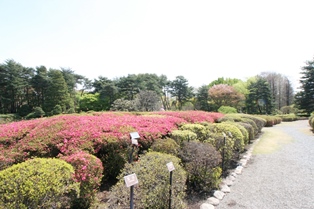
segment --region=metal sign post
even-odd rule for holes
[[[172,197],[172,178],[173,170],[175,170],[175,168],[172,162],[170,162],[166,164],[168,169],[170,173],[170,182],[169,197],[169,209],[171,209],[171,205],[172,199],[171,201]]]
[[[225,153],[226,139],[226,135],[223,131],[223,143],[222,158],[222,175],[224,174],[224,170],[225,164],[224,166],[225,157]]]
[[[134,205],[133,201],[134,191],[134,185],[138,183],[138,181],[136,175],[137,174],[131,174],[125,177],[124,176],[127,187],[130,187],[130,209],[133,209]],[[134,146],[138,146],[138,140],[136,140],[140,138],[138,132],[131,132],[130,134],[132,145],[132,147],[129,158],[129,163],[131,163],[133,162],[133,158]]]
[[[125,182],[127,187],[130,187],[130,209],[133,209],[134,208],[133,199],[133,193],[134,185],[137,184],[138,184],[138,180],[136,174],[134,173],[129,175],[128,175],[124,177]]]

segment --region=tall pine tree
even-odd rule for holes
[[[261,77],[257,77],[257,81],[252,81],[248,86],[249,93],[248,94],[246,98],[246,103],[247,113],[252,114],[271,114],[272,111],[274,106],[273,104],[270,87],[267,81]]]
[[[209,93],[208,95],[209,86],[207,85],[203,85],[199,88],[198,89],[196,95],[196,103],[195,105],[196,109],[206,111],[210,111],[209,100]]]
[[[297,106],[300,110],[302,110],[308,115],[310,115],[314,110],[314,60],[310,60],[312,61],[306,61],[306,65],[302,68],[301,74],[302,74],[300,81],[301,86],[300,87],[300,91],[296,94],[295,98],[295,102]]]
[[[60,105],[62,108],[64,112],[65,110],[73,107],[73,99],[72,101],[68,91],[67,84],[60,70],[50,69],[48,73],[49,83],[46,93],[45,97],[44,106],[44,111],[47,113],[51,112],[56,105]]]
[[[30,93],[25,89],[29,89],[29,86],[27,82],[28,78],[32,70],[24,68],[21,64],[16,62],[13,60],[7,60],[4,64],[0,65],[0,109],[1,113],[16,113],[19,108],[23,105],[23,102],[27,102],[26,96],[25,92]]]
[[[177,76],[176,79],[171,82],[170,83],[170,92],[173,97],[176,97],[176,101],[179,110],[183,110],[182,109],[183,104],[194,96],[193,93],[193,88],[188,86],[188,80],[182,76]]]

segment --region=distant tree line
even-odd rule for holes
[[[57,69],[48,69],[44,66],[39,66],[34,68],[26,67],[12,60],[8,60],[0,65],[0,114],[16,113],[24,118],[35,111],[40,112],[39,115],[45,115],[49,116],[61,113],[69,113],[85,111],[147,111],[170,110],[193,110],[218,111],[220,107],[225,106],[234,108],[239,112],[243,112],[253,114],[271,114],[283,108],[294,104],[294,93],[290,81],[284,76],[280,74],[270,73],[265,72],[260,74],[245,81],[229,78],[220,78],[206,85],[196,88],[189,86],[188,80],[182,76],[178,76],[173,80],[168,80],[166,76],[146,73],[142,74],[131,74],[119,78],[111,79],[101,76],[93,81],[84,76],[76,74],[73,70],[65,68]]]

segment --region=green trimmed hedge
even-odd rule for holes
[[[254,131],[254,137],[257,136],[260,131],[261,131],[262,127],[257,126],[256,121],[250,118],[251,117],[246,117],[245,114],[230,114],[226,115],[217,122],[224,122],[228,121],[235,122],[239,122],[249,124],[251,125]],[[261,123],[258,124],[261,125]]]
[[[197,139],[197,134],[192,131],[188,130],[175,130],[171,132],[171,138],[173,138],[180,146],[184,141],[188,141],[195,140]]]
[[[248,138],[250,140],[246,143],[249,143],[256,138],[255,132],[253,127],[250,123],[240,122],[235,122],[235,123],[240,125],[244,128],[245,128],[248,134]]]
[[[219,123],[213,124],[214,126],[213,130],[215,133],[219,133],[223,134],[224,133],[230,137],[234,142],[234,146],[232,148],[234,152],[242,152],[244,149],[245,144],[244,143],[244,137],[242,133],[239,128],[235,124],[229,123],[223,122],[225,123]]]
[[[247,119],[253,120],[257,128],[257,133],[260,133],[263,127],[265,127],[267,121],[263,118],[259,117],[261,115],[254,115],[244,114],[240,114],[241,117]]]
[[[13,209],[44,208],[69,208],[71,204],[79,195],[79,183],[76,183],[73,178],[74,170],[72,166],[64,161],[59,159],[47,159],[35,158],[19,164],[16,164],[4,170],[0,171],[0,208]]]
[[[200,141],[202,141],[206,140],[208,135],[208,131],[204,125],[198,124],[194,123],[196,124],[185,124],[180,127],[180,130],[184,130],[191,131],[196,134],[196,139]],[[192,139],[194,139],[193,137]]]
[[[265,127],[271,127],[275,125],[279,124],[283,121],[282,120],[279,116],[261,115],[256,116],[260,118],[267,120],[266,121]]]
[[[298,117],[293,113],[289,114],[275,115],[279,117],[283,120],[281,121],[288,122],[294,121],[298,120]]]
[[[237,109],[233,107],[227,106],[221,106],[218,110],[218,112],[226,114],[235,113],[237,113]]]
[[[171,154],[175,156],[177,155],[180,149],[180,147],[176,142],[176,141],[170,138],[165,138],[167,139],[161,139],[154,141],[150,149],[153,151],[158,152],[166,153],[167,154]]]

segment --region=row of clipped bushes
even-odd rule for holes
[[[75,169],[75,181],[80,183],[80,195],[71,203],[71,207],[91,208],[102,175],[104,184],[116,179],[119,181],[111,188],[109,201],[105,207],[112,208],[121,208],[129,203],[128,196],[122,177],[131,172],[138,174],[139,184],[135,191],[139,196],[135,197],[137,208],[153,208],[152,204],[161,209],[165,206],[156,204],[166,198],[165,191],[169,189],[167,168],[165,170],[165,164],[170,161],[174,162],[176,169],[173,177],[178,179],[174,184],[174,202],[182,208],[186,208],[185,198],[187,192],[208,192],[217,187],[221,179],[222,171],[221,164],[225,165],[228,169],[244,150],[245,146],[258,135],[267,123],[267,119],[256,116],[241,114],[231,114],[225,115],[218,113],[208,113],[200,111],[189,111],[185,112],[162,112],[145,114],[141,113],[134,114],[126,113],[93,113],[93,115],[76,115],[58,116],[2,125],[0,127],[0,170],[6,171],[16,164],[24,162],[33,157],[50,158],[57,158],[70,164]],[[127,164],[130,148],[129,133],[136,131],[140,134],[139,146],[134,153],[135,161],[131,164]],[[226,144],[224,144],[224,133]]]
[[[109,200],[106,205],[107,208],[124,208],[128,206],[129,202],[129,191],[125,186],[123,180],[123,176],[132,173],[137,173],[140,183],[136,186],[135,207],[142,208],[166,208],[168,203],[168,197],[169,185],[167,181],[169,175],[165,166],[168,161],[175,161],[175,167],[179,169],[174,171],[174,176],[176,183],[174,183],[174,201],[177,208],[186,208],[185,198],[187,194],[186,191],[191,194],[195,193],[209,193],[218,188],[222,175],[222,159],[226,168],[230,168],[232,161],[238,160],[239,155],[244,151],[245,145],[256,138],[266,124],[266,120],[262,118],[243,114],[236,114],[232,115],[226,115],[220,118],[214,123],[202,122],[180,124],[177,130],[172,131],[169,137],[154,142],[146,154],[140,155],[139,160],[131,164],[127,164],[122,170],[120,174],[118,183],[111,188]],[[221,158],[224,150],[224,159]],[[224,144],[224,136],[227,144]]]

